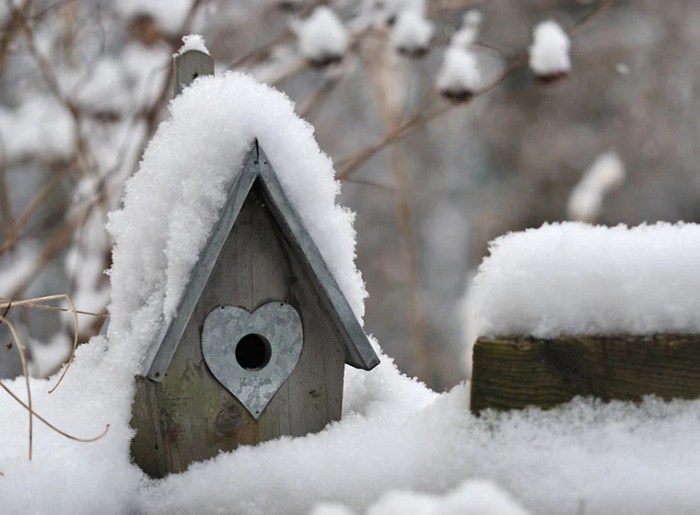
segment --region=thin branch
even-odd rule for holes
[[[377,153],[399,141],[446,113],[457,107],[468,105],[463,103],[459,104],[451,103],[425,115],[421,111],[420,107],[415,110],[408,120],[397,125],[379,141],[358,152],[354,157],[348,159],[339,169],[337,175],[338,180],[345,180],[365,164]],[[527,65],[527,52],[523,51],[514,55],[507,60],[509,64],[499,78],[485,89],[474,94],[472,100],[489,94],[508,79],[515,71]],[[566,32],[571,36],[576,31],[589,22],[598,14],[613,4],[616,0],[602,0],[599,4],[567,29]]]
[[[397,190],[395,187],[376,182],[368,179],[358,178],[350,178],[345,181],[351,183],[353,183],[361,185],[368,186],[381,190],[385,191],[392,194],[396,194]]]
[[[69,358],[63,371],[55,385],[49,390],[49,394],[53,393],[61,383],[69,370],[74,359],[76,350],[78,345],[79,325],[77,311],[73,302],[70,296],[66,294],[54,296],[57,298],[64,298],[69,303],[73,317],[74,327],[74,337],[71,352]]]
[[[1,297],[0,298],[0,309],[10,306],[15,307],[27,307],[48,310],[67,312],[73,312],[73,309],[69,308],[63,308],[39,304],[36,302],[42,302],[64,298],[66,294],[58,294],[24,300],[13,300]],[[101,318],[105,318],[109,315],[95,313],[87,311],[75,310],[75,313],[82,315],[86,315]]]
[[[21,364],[24,377],[27,395],[27,405],[29,421],[28,428],[28,437],[29,443],[28,454],[28,458],[31,462],[32,457],[33,441],[33,418],[32,399],[28,366],[26,356],[22,343],[18,336],[14,326],[5,316],[0,315],[0,323],[4,323],[10,331],[13,338],[20,357]]]

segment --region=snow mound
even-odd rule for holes
[[[477,335],[533,335],[537,337],[552,337],[565,334],[619,334],[696,333],[700,331],[700,276],[697,272],[697,264],[700,260],[700,226],[695,224],[675,224],[661,223],[630,228],[623,225],[614,227],[592,226],[581,223],[560,223],[503,236],[490,243],[490,254],[481,264],[470,293],[470,305]]]
[[[391,491],[381,497],[378,502],[369,507],[366,511],[366,515],[402,515],[406,514],[417,515],[527,515],[527,512],[511,499],[509,495],[492,482],[483,480],[467,480],[456,488],[443,495],[434,495],[409,491]],[[353,511],[339,503],[322,503],[313,509],[310,515],[356,515]]]
[[[409,513],[416,515],[527,515],[526,511],[519,506],[501,489],[489,481],[479,480],[470,480],[462,483],[459,487],[443,496],[424,494],[406,491],[400,492],[391,492],[385,495],[367,511],[367,515],[401,515]]]
[[[571,45],[569,37],[557,23],[551,20],[538,23],[533,31],[534,39],[532,46],[530,47],[529,62],[530,67],[535,74],[541,77],[555,76],[567,73],[571,70],[571,63],[569,53]]]

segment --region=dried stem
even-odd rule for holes
[[[14,326],[5,316],[0,315],[0,323],[4,323],[10,331],[19,354],[26,387],[27,397],[27,405],[29,421],[28,428],[28,438],[29,442],[28,455],[28,459],[32,460],[33,438],[33,418],[32,399],[28,367],[25,350],[18,336]],[[8,304],[8,311],[10,306]]]
[[[446,113],[457,107],[466,105],[452,103],[442,106],[430,113],[424,114],[424,106],[420,105],[415,109],[413,114],[405,121],[397,124],[388,131],[382,139],[358,152],[352,157],[345,160],[345,164],[338,169],[337,178],[342,181],[354,173],[365,164],[377,153],[401,140]],[[481,97],[490,93],[503,83],[517,70],[527,65],[527,52],[523,51],[507,59],[508,65],[499,78],[485,89],[474,94],[473,98]],[[567,34],[571,36],[579,29],[591,21],[594,17],[613,4],[616,0],[602,0],[590,11],[583,16],[566,30]]]
[[[60,429],[51,423],[39,414],[34,411],[31,407],[26,404],[9,389],[4,383],[0,382],[0,387],[6,391],[12,398],[28,411],[30,412],[30,416],[32,415],[48,427],[57,433],[71,440],[80,442],[89,443],[96,441],[104,437],[108,432],[111,424],[106,424],[105,428],[101,434],[95,437],[87,438],[82,438],[74,436]]]
[[[69,370],[74,359],[75,353],[78,345],[79,325],[77,311],[73,302],[70,296],[66,294],[53,296],[56,299],[63,298],[68,302],[73,316],[74,330],[74,336],[73,343],[70,355],[62,372],[56,384],[49,390],[49,394],[53,393],[61,383]]]

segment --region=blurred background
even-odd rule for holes
[[[469,329],[463,306],[470,282],[492,239],[507,232],[569,219],[604,224],[700,221],[700,178],[696,164],[700,142],[700,3],[695,0],[656,1],[652,0],[340,0],[323,2],[308,0],[1,0],[0,17],[0,297],[21,299],[68,293],[79,310],[101,315],[109,299],[110,242],[104,228],[108,212],[119,206],[125,180],[137,170],[139,157],[166,112],[172,93],[172,56],[188,33],[202,34],[219,72],[241,70],[286,92],[296,103],[298,113],[315,127],[319,144],[334,160],[342,186],[341,202],[356,212],[357,260],[369,290],[365,326],[404,372],[441,391],[467,378],[464,359]],[[32,356],[32,374],[51,373],[68,354],[72,341],[73,319],[68,312],[5,305],[1,313],[12,321]],[[553,19],[570,39],[570,67],[538,75],[527,62],[536,24]],[[0,327],[0,377],[12,377],[21,371],[10,333]],[[99,331],[103,316],[80,315],[80,342]]]

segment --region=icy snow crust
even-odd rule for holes
[[[361,313],[364,290],[353,264],[351,215],[334,204],[337,191],[328,158],[318,150],[310,127],[297,119],[286,97],[239,74],[199,80],[172,104],[173,119],[161,125],[145,156],[139,173],[130,181],[123,208],[110,222],[117,242],[113,272],[112,326],[108,340],[98,336],[79,349],[71,371],[55,394],[46,393],[55,380],[32,380],[35,409],[64,430],[83,438],[98,434],[110,423],[108,436],[91,445],[67,440],[35,422],[34,460],[27,461],[27,413],[0,391],[0,496],[3,514],[52,513],[64,514],[197,513],[305,514],[317,507],[321,513],[405,513],[409,504],[433,514],[474,513],[602,514],[607,513],[690,513],[698,508],[700,402],[663,403],[649,399],[639,407],[621,403],[603,405],[583,400],[546,412],[533,410],[504,414],[486,413],[477,419],[469,414],[468,384],[441,395],[400,374],[388,357],[371,372],[347,369],[343,420],[307,438],[286,438],[227,453],[160,481],[149,480],[129,461],[130,413],[134,377],[167,301],[174,303],[229,184],[253,136],[257,136],[279,173],[282,184],[312,232],[357,313]],[[684,242],[683,266],[669,273],[669,277],[694,279],[685,267],[697,256],[687,243],[697,236],[692,226],[666,230],[659,247],[674,233],[674,251]],[[6,383],[22,397],[22,380]]]
[[[470,294],[470,305],[477,335],[533,335],[539,337],[549,337],[567,334],[619,334],[700,333],[700,274],[696,271],[700,260],[700,226],[695,224],[675,224],[660,223],[629,228],[623,225],[614,227],[594,226],[578,223],[560,223],[501,236],[490,244],[490,255],[481,263]]]

